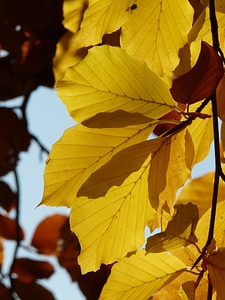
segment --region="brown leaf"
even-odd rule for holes
[[[1,146],[0,153],[0,176],[2,176],[13,170],[16,166],[18,160],[18,156],[21,151],[26,151],[30,143],[30,137],[24,124],[12,110],[7,108],[0,108],[0,142]]]
[[[5,300],[9,300],[13,299],[11,297],[10,290],[4,285],[0,282],[0,299]]]
[[[109,275],[111,271],[111,265],[101,265],[100,269],[96,272],[90,272],[80,276],[78,283],[81,290],[86,297],[87,300],[95,300],[99,299],[99,296],[103,287],[106,282]]]
[[[16,199],[15,194],[14,194],[9,186],[9,185],[2,181],[0,181],[0,205],[2,208],[8,212],[14,208],[15,208],[15,201]]]
[[[17,274],[18,278],[23,282],[29,282],[34,281],[37,279],[49,278],[54,272],[54,270],[53,266],[49,263],[45,261],[38,261],[26,258],[19,258],[17,259],[16,259],[14,264],[13,267],[13,273]]]
[[[2,266],[4,259],[4,251],[3,246],[2,239],[0,239],[0,273],[1,271]]]
[[[55,254],[57,246],[57,242],[60,236],[61,230],[63,226],[68,219],[68,217],[64,215],[58,214],[54,214],[54,215],[47,217],[42,221],[40,222],[35,231],[32,238],[31,245],[38,249],[38,252],[47,255]]]
[[[24,239],[24,233],[21,227],[19,227],[19,235],[17,238],[17,222],[14,220],[2,215],[0,215],[0,236],[1,236],[5,239],[13,240],[17,240],[18,237],[20,241]]]
[[[51,292],[46,289],[42,286],[34,282],[25,283],[17,279],[14,279],[13,282],[15,290],[19,297],[23,300],[41,300],[39,299],[46,300],[55,300],[55,298]]]
[[[57,242],[57,248],[56,255],[58,259],[59,264],[66,269],[70,276],[73,281],[77,281],[79,276],[81,275],[81,271],[78,262],[77,258],[80,252],[80,245],[78,239],[75,234],[71,231],[70,226],[68,218],[67,220],[61,229],[59,238]]]
[[[180,76],[173,81],[172,87],[170,91],[173,97],[177,102],[182,103],[192,104],[196,102],[200,101],[212,95],[213,92],[215,92],[217,86],[224,73],[223,64],[221,59],[214,48],[205,42],[201,42],[201,51],[197,61],[194,67],[188,72]]]

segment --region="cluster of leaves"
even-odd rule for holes
[[[225,271],[224,234],[225,225],[224,204],[224,177],[220,159],[217,115],[222,119],[221,144],[222,150],[224,142],[224,50],[225,7],[223,1],[214,1],[182,0],[136,0],[89,0],[78,0],[70,1],[64,0],[64,25],[68,30],[59,42],[54,60],[54,70],[59,95],[72,117],[78,124],[66,130],[60,140],[53,146],[46,163],[44,195],[41,204],[56,206],[67,206],[71,208],[70,219],[71,228],[78,238],[81,248],[78,260],[83,274],[100,269],[104,265],[114,265],[98,299],[167,299],[169,294],[172,299],[203,299],[215,297],[223,300]],[[216,171],[197,179],[191,179],[192,168],[208,156],[213,138],[215,143]],[[146,239],[147,229],[160,231]]]

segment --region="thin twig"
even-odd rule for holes
[[[19,224],[20,214],[20,195],[19,182],[18,175],[16,170],[14,170],[14,174],[16,189],[16,215],[15,219],[16,223],[16,245],[14,251],[13,258],[12,256],[12,261],[9,274],[11,285],[10,290],[11,298],[14,299],[15,299],[14,294],[15,292],[13,280],[12,276],[13,270],[17,256],[18,251],[20,246],[20,228]]]

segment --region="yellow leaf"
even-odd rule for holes
[[[191,203],[184,205],[179,205],[176,213],[172,220],[169,222],[167,227],[165,231],[154,235],[149,237],[147,241],[146,248],[146,252],[156,252],[169,251],[181,248],[186,246],[191,243],[195,243],[197,241],[196,237],[194,233],[197,223],[198,219],[198,211],[197,207]]]
[[[109,264],[119,260],[125,256],[128,252],[137,250],[145,241],[144,231],[147,222],[151,214],[155,213],[150,206],[148,195],[148,190],[147,182],[149,166],[149,159],[148,157],[139,170],[131,174],[124,182],[122,186],[111,188],[105,197],[99,198],[95,200],[82,197],[75,201],[70,216],[71,228],[78,237],[81,247],[81,253],[78,259],[83,273],[97,270],[102,263]]]
[[[210,44],[212,44],[212,39],[211,26],[210,19],[209,10],[206,6],[206,8],[199,17],[198,19],[193,26],[189,34],[189,43],[191,43],[191,65],[194,65],[198,57],[200,51],[201,41],[204,41]],[[225,49],[224,36],[225,21],[225,17],[224,13],[217,12],[216,15],[218,24],[219,32],[219,39],[221,48],[224,52]]]
[[[185,186],[182,190],[178,197],[176,205],[177,204],[178,205],[182,203],[185,204],[189,202],[191,202],[196,205],[198,206],[199,214],[200,218],[211,206],[213,188],[214,176],[214,172],[210,172],[198,178],[196,178],[190,181],[190,183]],[[225,185],[224,183],[221,179],[220,182],[217,202],[223,201],[225,198]]]
[[[133,11],[133,13],[127,15],[128,21],[122,26],[121,45],[128,53],[135,56],[144,61],[146,61],[149,67],[160,76],[170,73],[175,69],[179,61],[178,52],[187,42],[187,35],[192,26],[193,16],[193,9],[187,0],[163,0],[165,1],[157,0],[152,1],[146,0],[136,1],[137,5],[137,9]]]
[[[147,124],[125,127],[127,128],[105,129],[90,129],[79,124],[66,130],[60,140],[55,144],[53,146],[47,161],[44,176],[44,194],[41,204],[56,206],[71,206],[76,197],[77,192],[81,186],[94,171],[109,161],[114,154],[126,147],[144,140],[148,137],[154,127],[152,127]]]
[[[221,139],[222,145],[223,157],[225,154],[225,123],[223,122],[222,121],[221,130]]]
[[[56,82],[61,79],[64,75],[67,68],[73,66],[79,62],[87,55],[87,51],[88,51],[86,48],[80,49],[77,48],[77,33],[72,33],[68,31],[62,36],[62,37],[57,44],[56,52],[53,61],[53,67],[55,79]]]
[[[224,209],[225,201],[222,201],[217,204],[217,210],[215,223],[215,227],[216,229],[214,233],[214,238],[216,242],[217,247],[221,247],[225,246],[225,211]],[[209,225],[210,216],[211,212],[210,208],[200,219],[199,221],[195,232],[198,239],[198,243],[197,243],[200,249],[202,249],[205,245],[207,240]]]
[[[152,156],[151,164],[149,174],[149,197],[151,205],[156,209],[161,208],[166,202],[171,212],[173,209],[173,205],[175,201],[178,188],[184,185],[184,184],[189,177],[190,176],[192,163],[194,156],[192,140],[188,131],[184,130],[166,139],[166,141]],[[154,230],[154,227],[150,229]]]
[[[63,3],[63,17],[64,15],[63,23],[64,27],[74,33],[78,32],[82,18],[83,18],[83,14],[88,5],[88,0],[64,0]]]
[[[86,196],[90,198],[96,198],[104,196],[107,192],[112,186],[120,186],[129,175],[134,172],[139,170],[139,169],[146,159],[150,156],[152,152],[156,152],[160,147],[165,142],[166,138],[160,138],[142,142],[138,144],[133,145],[122,150],[118,153],[112,157],[110,161],[93,173],[91,175],[88,179],[82,186],[78,193],[78,196]]]
[[[127,9],[133,4],[133,0],[89,0],[89,4],[87,10],[85,11],[83,20],[81,24],[81,27],[79,35],[79,41],[80,47],[95,45],[101,43],[103,35],[108,33],[108,34],[118,30],[125,21]]]
[[[113,112],[119,110],[135,113],[140,113],[149,118],[157,119],[166,113],[174,109],[178,108],[170,93],[169,88],[154,72],[149,69],[145,63],[129,56],[126,51],[116,47],[104,46],[99,46],[91,49],[86,57],[77,65],[68,69],[67,70],[63,79],[57,84],[58,94],[66,106],[74,120],[81,122],[101,112]]]
[[[153,254],[146,254],[144,250],[140,250],[135,254],[123,259],[113,266],[111,273],[103,289],[99,299],[104,300],[110,299],[117,300],[123,300],[127,299],[131,300],[144,299],[148,300],[150,296],[159,290],[165,285],[172,281],[186,270],[186,266],[178,259],[167,253]]]
[[[200,119],[202,118],[196,118],[188,128],[189,131],[192,138],[193,143],[194,147],[195,156],[193,161],[193,165],[196,164],[201,161],[208,155],[210,151],[210,147],[213,140],[213,129],[212,118]],[[212,116],[212,112],[211,105],[207,105],[202,111],[202,113]],[[190,111],[195,111],[198,106],[199,108],[199,103],[190,106]]]
[[[224,299],[225,289],[225,284],[224,286],[225,278],[225,248],[220,248],[216,253],[210,256],[207,260],[207,267],[212,284],[217,294],[217,300],[222,300]]]
[[[192,281],[186,281],[188,282],[184,282],[181,287],[179,292],[180,292],[181,299],[184,300],[195,300],[195,288],[196,282]]]
[[[218,114],[219,118],[223,121],[225,121],[225,111],[224,107],[225,99],[225,74],[221,79],[217,87],[216,91],[217,109]]]

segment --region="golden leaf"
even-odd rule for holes
[[[149,69],[145,63],[129,56],[126,51],[116,47],[104,46],[99,46],[91,49],[83,60],[74,67],[68,68],[63,79],[57,84],[58,93],[74,120],[81,122],[101,112],[113,112],[119,110],[135,113],[140,113],[149,118],[153,119],[157,119],[173,109],[178,109],[176,104],[171,95],[167,84],[160,79],[154,72]]]
[[[121,46],[130,54],[137,57],[142,60],[147,62],[148,66],[157,74],[162,77],[166,74],[171,73],[177,65],[179,61],[178,52],[187,42],[187,35],[192,26],[193,16],[193,10],[188,1],[182,0],[175,0],[165,1],[157,0],[153,1],[145,0],[140,1],[136,1],[137,5],[137,9],[131,14],[127,15],[128,20],[122,27],[121,42]]]
[[[112,299],[117,300],[123,300],[127,299],[131,300],[142,299],[149,299],[150,296],[159,290],[165,285],[172,281],[186,270],[185,264],[175,257],[167,253],[151,254],[146,254],[143,249],[128,257],[123,259],[114,265],[108,280],[103,289],[99,299],[102,300]]]

